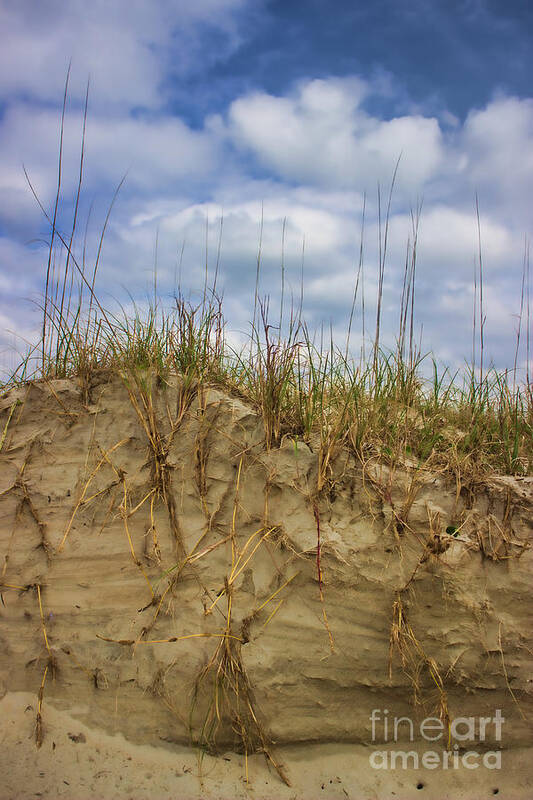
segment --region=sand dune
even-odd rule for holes
[[[533,479],[496,476],[458,490],[451,475],[405,463],[392,469],[374,460],[362,467],[348,451],[338,450],[324,472],[317,443],[285,438],[279,448],[265,449],[263,421],[247,403],[213,388],[187,395],[176,377],[165,384],[142,375],[135,381],[101,371],[92,381],[89,397],[83,397],[75,380],[40,382],[12,389],[0,401],[0,495],[1,619],[2,797],[245,797],[278,798],[445,797],[530,797],[533,693],[531,670],[533,647],[530,544],[533,527]],[[392,747],[402,751],[477,752],[480,768],[372,769],[370,754]],[[437,742],[423,739],[419,724],[428,716],[440,721],[443,733]],[[502,769],[490,769],[480,763],[487,752],[500,752]],[[472,737],[454,723],[458,716],[475,719]],[[393,717],[412,720],[401,724],[393,738]],[[493,721],[498,708],[504,721],[499,732]],[[319,470],[328,478],[317,492]]]

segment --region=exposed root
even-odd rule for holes
[[[515,536],[511,526],[505,518],[500,522],[494,515],[490,514],[479,520],[475,532],[475,538],[480,551],[484,557],[493,561],[501,561],[520,557],[531,546],[529,541],[524,540],[520,541]]]
[[[239,742],[247,763],[248,755],[255,752],[263,752],[268,763],[272,765],[281,779],[287,786],[291,785],[283,766],[275,759],[272,749],[273,745],[260,720],[255,705],[252,688],[242,661],[241,654],[242,639],[231,634],[232,589],[227,579],[225,585],[225,593],[227,600],[227,619],[226,630],[209,661],[199,674],[196,680],[190,714],[190,728],[193,739],[202,747],[216,752],[219,729],[223,726],[230,727]],[[198,735],[194,734],[193,714],[199,698],[201,686],[209,679],[213,682],[212,695]]]
[[[41,597],[41,588],[40,584],[36,584],[35,588],[37,592],[41,623],[43,635],[44,640],[46,648],[50,657],[52,658],[52,653],[49,644],[47,635],[45,622],[43,609]]]
[[[323,589],[323,580],[321,564],[321,548],[320,525],[320,517],[317,503],[316,500],[313,504],[313,511],[315,519],[317,532],[316,562],[317,570],[317,576],[321,606],[323,615],[324,625],[328,635],[329,643],[331,652],[334,652],[334,642],[327,616],[325,605]]]
[[[187,392],[183,387],[178,393],[178,406],[175,420],[170,417],[171,429],[166,439],[161,435],[152,398],[151,387],[134,373],[130,373],[138,388],[140,402],[137,397],[128,379],[123,375],[130,400],[148,439],[151,456],[153,485],[158,493],[163,499],[167,508],[170,527],[176,544],[177,554],[180,559],[186,559],[186,554],[182,532],[180,527],[174,494],[172,489],[171,474],[172,466],[167,462],[170,446],[174,436],[180,426],[194,396],[196,389]]]
[[[11,405],[7,420],[6,421],[2,434],[0,438],[0,453],[2,450],[7,434],[8,429],[14,412],[16,408],[20,401],[17,400]]]
[[[506,667],[504,658],[504,654],[502,644],[502,639],[501,634],[502,624],[500,621],[498,632],[498,637],[499,651],[501,656],[502,666],[503,671],[507,687],[510,694],[512,698],[518,709],[520,715],[522,719],[527,719],[511,687]]]
[[[48,655],[38,695],[38,707],[36,716],[35,731],[35,739],[36,745],[39,749],[42,745],[43,739],[42,705],[44,694],[44,688],[49,670],[54,678],[57,670],[57,661],[55,656],[51,650],[47,634],[41,596],[41,585],[37,583],[34,587],[37,593],[41,623],[44,641]]]
[[[99,492],[91,497],[87,497],[88,490],[96,475],[104,463],[110,463],[109,458],[110,454],[130,440],[128,436],[117,443],[107,451],[105,451],[90,475],[84,486],[67,525],[62,539],[56,551],[57,553],[61,552],[64,547],[67,538],[73,525],[76,515],[81,507],[102,492]],[[108,487],[103,491],[107,491],[113,486],[117,485],[119,478]]]
[[[38,708],[36,716],[35,731],[35,740],[37,748],[41,747],[43,740],[42,708],[44,689],[49,667],[50,665],[46,664],[38,695]]]
[[[132,510],[128,508],[128,499],[127,484],[125,475],[122,475],[123,491],[123,499],[120,510],[122,516],[132,558],[135,564],[138,568],[146,581],[150,591],[152,599],[154,599],[154,591],[150,581],[141,561],[136,555],[128,524],[128,520],[144,503],[152,494],[153,490],[146,495],[140,503]]]
[[[69,411],[56,392],[50,380],[45,380],[46,385],[62,410],[63,416],[67,418],[69,427],[78,420],[79,415],[73,412]]]
[[[427,700],[421,685],[421,679],[424,669],[428,672],[437,693],[437,699],[433,706],[436,713],[448,731],[448,746],[450,745],[451,729],[451,719],[449,711],[447,697],[442,676],[435,660],[427,655],[408,621],[400,592],[398,592],[394,601],[389,643],[389,678],[392,679],[392,671],[394,654],[398,652],[403,670],[411,682],[413,693],[413,701],[415,706],[426,705]]]

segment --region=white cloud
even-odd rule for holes
[[[82,98],[88,74],[97,90],[93,95],[93,105],[103,105],[111,109],[123,106],[157,107],[162,103],[161,84],[170,65],[174,72],[183,74],[199,64],[198,39],[200,31],[207,25],[222,32],[235,44],[238,39],[234,13],[245,5],[245,0],[163,0],[153,3],[142,0],[97,0],[87,3],[82,0],[47,0],[37,3],[32,0],[4,0],[0,8],[0,28],[3,32],[0,53],[0,91],[5,97],[22,94],[32,96],[41,103],[49,101],[56,102],[65,80],[69,59],[73,60],[72,96]]]
[[[218,145],[210,134],[192,130],[177,117],[135,118],[124,116],[111,117],[94,115],[87,122],[84,190],[104,189],[109,195],[127,171],[127,191],[163,191],[170,186],[176,187],[186,181],[190,192],[191,185],[216,171],[219,164]],[[22,164],[26,165],[31,180],[42,202],[49,208],[55,195],[57,184],[57,159],[60,122],[57,113],[52,110],[37,109],[29,104],[17,104],[8,109],[0,126],[0,213],[14,224],[17,216],[31,215],[34,222],[39,213],[24,175]],[[73,112],[66,116],[63,163],[63,193],[66,198],[73,197],[78,180],[81,133],[81,117]]]
[[[374,160],[377,174],[392,173],[392,168],[401,153],[401,165],[402,183],[415,187],[421,186],[433,177],[443,160],[443,149],[442,136],[437,119],[414,116],[396,118],[389,121],[379,122],[361,139],[359,158],[369,157]]]
[[[471,277],[474,263],[479,257],[477,220],[474,208],[470,212],[443,205],[435,205],[422,211],[419,228],[417,247],[418,259],[424,271],[433,273],[438,270],[444,275],[458,275]],[[520,242],[510,229],[491,218],[482,215],[480,220],[481,240],[481,251],[487,275],[503,268],[519,267],[521,261]],[[413,240],[411,220],[407,215],[398,214],[391,220],[389,241],[399,249],[406,244],[408,235]]]
[[[85,192],[98,201],[88,243],[89,263],[97,248],[98,225],[114,187],[128,168],[130,172],[109,226],[97,283],[105,298],[123,296],[121,286],[141,295],[151,286],[156,234],[158,230],[158,280],[163,294],[171,293],[183,241],[182,286],[200,292],[204,281],[206,215],[210,220],[208,254],[210,276],[216,264],[220,213],[225,214],[218,288],[225,288],[233,326],[244,330],[252,311],[262,200],[264,217],[260,292],[279,299],[282,226],[286,218],[284,265],[287,297],[299,295],[303,236],[305,240],[305,303],[312,326],[330,318],[341,332],[349,314],[358,255],[362,191],[368,192],[364,251],[367,327],[374,312],[378,253],[376,182],[381,181],[383,209],[388,186],[400,151],[402,156],[391,212],[385,284],[383,334],[386,341],[394,342],[410,218],[407,210],[417,195],[424,195],[418,254],[417,317],[424,325],[426,341],[437,352],[461,360],[471,338],[471,282],[478,241],[473,192],[479,191],[486,292],[487,331],[497,331],[492,350],[503,363],[512,354],[524,231],[531,227],[529,196],[533,171],[533,101],[498,97],[484,109],[471,111],[464,123],[445,126],[420,111],[388,120],[364,110],[374,86],[357,78],[302,81],[283,97],[257,92],[234,99],[225,113],[207,118],[204,126],[192,130],[179,115],[165,111],[161,79],[170,74],[162,52],[169,42],[164,17],[181,4],[165,2],[148,21],[143,3],[131,3],[132,20],[123,26],[113,53],[105,53],[92,83],[98,99],[88,118]],[[0,53],[0,91],[29,93],[25,101],[11,98],[0,121],[0,222],[13,239],[0,239],[0,262],[5,273],[23,268],[24,288],[17,289],[6,278],[0,286],[15,304],[41,286],[44,250],[25,259],[21,243],[40,232],[39,212],[25,182],[20,163],[25,160],[38,193],[50,208],[56,185],[59,114],[42,101],[57,98],[64,75],[56,56],[50,53],[54,89],[48,89],[40,66],[52,44],[56,47],[82,6],[73,2],[63,22],[39,35],[40,17],[16,32],[25,48],[36,42],[23,74],[4,74]],[[65,123],[64,196],[72,198],[76,186],[81,126],[80,114],[69,111]],[[238,2],[214,3],[199,2],[183,24],[205,24],[210,16],[232,36],[231,13],[225,22],[220,14],[238,7]],[[121,27],[115,7],[104,23],[103,41]],[[94,32],[87,25],[79,49],[87,59]],[[21,330],[31,329],[26,312],[17,317]],[[359,334],[360,308],[354,324],[354,342]],[[16,6],[10,3],[7,14],[12,25]],[[8,307],[3,313],[18,324]],[[30,5],[22,4],[21,21]],[[152,108],[134,112],[133,105]]]
[[[279,97],[257,92],[234,101],[229,110],[229,133],[238,145],[248,147],[263,164],[275,170],[282,179],[303,181],[327,186],[362,188],[370,181],[374,184],[378,180],[390,181],[397,159],[402,152],[402,182],[404,186],[416,187],[433,177],[443,158],[443,142],[438,122],[435,118],[403,117],[384,122],[366,113],[360,106],[370,87],[359,79],[310,80],[289,97]]]
[[[470,188],[479,192],[482,207],[490,206],[503,219],[524,226],[531,225],[530,203],[533,180],[533,99],[519,99],[511,97],[498,97],[483,109],[471,111],[467,116],[458,145],[463,157],[462,168]]]
[[[40,273],[42,262],[42,251],[39,247],[31,249],[23,244],[17,243],[5,237],[0,236],[0,265],[17,265],[16,270],[10,271],[6,270],[0,273],[0,291],[4,298],[9,297],[21,300],[23,296],[29,296],[35,289],[35,277]]]
[[[285,219],[284,256],[287,286],[299,292],[303,237],[306,243],[305,269],[308,275],[322,271],[334,252],[338,258],[349,231],[337,215],[297,201],[289,190],[280,190],[279,195],[266,200],[262,211],[260,202],[225,204],[223,209],[219,204],[192,204],[173,212],[166,201],[152,206],[116,230],[118,240],[105,249],[108,256],[117,253],[130,264],[133,273],[140,276],[143,272],[147,283],[153,263],[156,229],[158,233],[158,272],[162,290],[171,291],[183,244],[182,284],[196,291],[203,286],[206,255],[206,222],[209,221],[208,248],[209,273],[212,278],[216,266],[221,217],[223,213],[221,253],[218,286],[232,293],[249,294],[253,292],[260,236],[261,213],[263,217],[261,252],[261,293],[278,294],[282,253],[283,223]]]

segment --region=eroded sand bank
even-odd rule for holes
[[[0,431],[6,431],[0,454],[1,683],[4,796],[127,797],[281,797],[483,797],[498,788],[502,797],[525,797],[531,760],[523,752],[531,743],[533,629],[531,590],[532,481],[494,476],[482,484],[460,483],[445,472],[405,464],[392,470],[372,459],[363,467],[348,451],[339,450],[325,465],[318,443],[285,438],[280,448],[265,451],[263,420],[244,402],[214,389],[185,396],[176,378],[164,386],[145,378],[130,382],[102,373],[84,397],[75,381],[54,381],[13,389],[0,402]],[[382,727],[386,709],[391,718],[439,717],[446,731],[455,717],[475,718],[472,741],[451,737],[458,750],[502,750],[503,770],[371,770],[368,754],[391,740]],[[498,708],[505,720],[499,738],[492,723],[480,738],[479,718],[493,718]],[[419,737],[411,744],[405,724],[397,736],[401,749],[435,747]],[[198,783],[198,751],[190,741],[224,757],[203,756],[204,785]],[[246,788],[243,750],[247,751],[251,788]],[[371,710],[382,712],[372,731]],[[86,742],[71,740],[82,732]]]

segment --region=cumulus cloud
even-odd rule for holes
[[[470,277],[474,260],[478,257],[478,233],[475,209],[467,211],[442,205],[434,205],[422,210],[417,245],[418,257],[425,270],[433,276],[439,271],[453,277],[459,275]],[[485,258],[487,275],[509,267],[512,260],[519,266],[521,259],[521,241],[514,236],[512,231],[497,220],[483,216],[480,225],[482,254]],[[412,224],[409,216],[402,214],[396,214],[391,221],[389,239],[393,245],[399,248],[406,240],[407,234],[411,234]]]
[[[219,145],[209,133],[192,130],[177,117],[148,118],[124,116],[112,117],[94,115],[88,120],[85,147],[85,192],[110,195],[127,172],[126,194],[174,191],[185,184],[189,192],[200,182],[205,182],[220,166]],[[0,126],[0,213],[4,223],[14,234],[31,224],[36,225],[41,213],[31,194],[23,169],[23,162],[42,203],[50,209],[57,187],[57,160],[59,132],[58,113],[48,109],[35,109],[31,104],[16,104],[8,109]],[[66,114],[62,171],[62,189],[66,207],[74,195],[78,180],[81,137],[81,117],[74,112]]]
[[[312,80],[299,86],[297,91],[284,98],[256,92],[234,101],[229,110],[229,134],[239,145],[249,148],[262,163],[274,170],[282,178],[344,188],[365,186],[370,180],[374,185],[377,180],[390,180],[398,158],[402,153],[402,182],[404,186],[417,187],[433,177],[443,159],[442,134],[437,119],[417,116],[381,120],[368,114],[361,105],[370,88],[368,84],[356,78],[346,79]]]
[[[478,190],[485,204],[493,208],[503,219],[523,225],[531,225],[530,199],[533,182],[533,100],[499,96],[483,109],[472,110],[465,121],[459,145],[463,156],[462,169],[470,186]]]
[[[307,255],[304,259],[306,276],[334,269],[331,254],[335,253],[337,270],[343,256],[341,251],[353,248],[353,231],[335,211],[317,208],[308,196],[306,200],[298,196],[298,192],[279,186],[277,194],[273,193],[262,203],[257,201],[226,203],[199,203],[186,205],[180,210],[171,210],[167,201],[153,204],[144,212],[136,215],[116,231],[118,241],[112,245],[134,267],[133,271],[147,276],[146,268],[151,269],[154,261],[146,255],[153,253],[156,229],[158,233],[158,271],[162,290],[172,291],[175,278],[179,273],[178,265],[181,260],[182,283],[195,291],[203,286],[207,247],[208,270],[212,279],[219,261],[219,288],[230,294],[254,293],[259,246],[261,250],[261,293],[277,296],[283,255],[287,285],[299,292],[304,238]],[[222,227],[220,255],[218,259],[218,244]]]
[[[451,115],[440,114],[440,119],[418,113],[386,119],[365,112],[364,103],[373,90],[372,84],[358,79],[320,79],[301,83],[295,91],[280,97],[257,91],[234,101],[228,110],[226,132],[238,147],[249,150],[257,160],[282,180],[343,189],[352,188],[360,191],[375,186],[377,181],[387,185],[401,153],[396,192],[398,199],[413,201],[416,194],[424,194],[431,203],[447,202],[453,207],[472,209],[477,192],[482,209],[506,223],[527,229],[530,224],[529,197],[533,176],[533,100],[498,95],[484,109],[472,109],[462,125],[455,117],[451,126],[445,122]]]
[[[362,195],[366,192],[364,260],[367,315],[374,315],[379,252],[376,183],[381,182],[383,213],[389,181],[401,152],[401,162],[391,208],[384,296],[384,338],[393,345],[408,237],[413,235],[409,208],[421,195],[425,196],[418,243],[417,320],[424,325],[426,345],[445,357],[461,360],[471,332],[472,274],[478,248],[474,193],[480,198],[482,243],[486,281],[487,342],[493,329],[493,355],[504,363],[512,352],[524,233],[530,228],[529,194],[533,172],[533,101],[499,96],[484,108],[471,110],[464,122],[418,111],[389,118],[368,110],[376,86],[360,77],[304,79],[281,96],[257,90],[235,98],[224,111],[194,128],[165,105],[164,83],[171,71],[164,55],[175,33],[167,17],[183,6],[182,26],[218,25],[230,39],[237,35],[230,13],[240,7],[240,0],[200,1],[193,7],[168,0],[147,16],[148,4],[130,2],[131,16],[121,29],[120,2],[107,14],[94,12],[104,28],[101,41],[110,43],[92,79],[97,100],[88,119],[85,190],[103,206],[126,169],[129,173],[109,227],[97,286],[107,296],[121,296],[122,287],[141,295],[152,281],[156,236],[158,281],[168,298],[181,271],[182,287],[202,291],[206,258],[206,222],[209,218],[207,260],[211,278],[219,260],[219,289],[225,290],[233,327],[244,329],[253,304],[261,215],[263,219],[260,293],[279,301],[282,243],[287,296],[299,297],[304,238],[305,306],[311,325],[330,320],[341,333],[349,316],[358,257]],[[9,300],[0,310],[16,326],[11,307],[40,287],[38,253],[25,258],[23,243],[39,233],[39,211],[27,187],[20,164],[24,161],[47,208],[53,202],[56,180],[59,113],[43,101],[60,98],[65,65],[55,53],[86,7],[75,1],[54,28],[38,17],[24,28],[29,3],[4,4],[3,16],[30,53],[23,69],[2,70],[2,59],[18,65],[17,54],[0,53],[0,89],[9,98],[0,122],[0,256],[5,272],[17,269],[26,282],[18,288],[5,279],[0,287]],[[66,117],[63,188],[67,199],[76,189],[81,127],[80,111],[69,110]],[[88,69],[95,30],[84,24],[80,49]],[[88,253],[95,254],[100,229],[89,231]],[[50,57],[51,83],[47,87],[41,65]],[[21,331],[31,329],[27,316],[18,317]],[[222,241],[219,259],[218,238],[223,214]],[[361,324],[359,304],[355,324]]]
[[[141,0],[115,0],[111,3],[101,0],[86,3],[81,0],[50,0],[38,4],[31,0],[5,0],[0,7],[0,27],[4,33],[0,53],[0,91],[6,98],[22,94],[35,98],[39,103],[55,101],[64,82],[69,59],[73,59],[76,70],[71,86],[73,97],[82,97],[88,74],[97,89],[93,102],[111,109],[125,106],[158,107],[165,99],[160,89],[169,69],[182,75],[205,63],[206,58],[217,58],[217,50],[210,50],[208,54],[199,52],[199,38],[206,28],[220,32],[226,39],[226,52],[239,41],[235,15],[246,4],[244,0],[160,0],[156,4]]]
[[[0,377],[10,375],[20,363],[29,347],[38,341],[40,328],[42,324],[39,305],[40,298],[36,289],[37,283],[36,279],[42,272],[42,253],[35,248],[30,248],[12,241],[0,235],[0,319]]]

